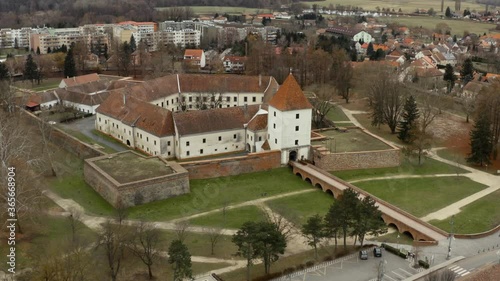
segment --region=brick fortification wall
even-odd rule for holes
[[[255,153],[251,153],[245,156],[198,161],[185,162],[180,164],[189,171],[189,179],[200,179],[221,177],[268,170],[280,167],[281,165],[281,151],[277,150],[270,151]]]
[[[189,176],[187,171],[178,164],[174,163],[167,163],[176,172],[172,174],[157,177],[128,183],[121,184],[114,179],[92,162],[107,156],[100,157],[85,160],[84,167],[84,180],[91,186],[107,201],[115,208],[119,206],[124,207],[128,207],[143,204],[176,196],[190,192],[189,183]]]
[[[400,166],[400,155],[399,150],[395,148],[393,149],[374,151],[353,152],[343,153],[332,153],[316,148],[313,151],[313,158],[315,166],[328,171],[334,171],[358,169],[392,167]]]
[[[57,128],[53,127],[50,138],[51,142],[58,146],[63,148],[68,151],[76,155],[81,159],[83,159],[105,155],[105,153],[85,143]],[[30,125],[38,127],[40,122],[44,122],[41,119],[29,112],[25,111],[23,115],[25,121],[29,123]]]

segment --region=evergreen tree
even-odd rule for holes
[[[460,72],[460,75],[464,86],[470,81],[473,79],[473,73],[474,71],[472,62],[471,58],[467,58],[462,66],[462,68]]]
[[[368,45],[366,55],[367,53],[367,56],[371,57],[374,52],[375,52],[374,49],[372,42],[371,41]]]
[[[454,71],[453,67],[449,64],[448,63],[445,67],[445,72],[443,78],[443,80],[447,82],[447,93],[450,93],[453,88],[454,85],[456,80],[456,76],[454,75]]]
[[[320,242],[325,236],[324,226],[323,219],[320,215],[317,214],[313,216],[308,218],[307,222],[303,225],[301,230],[302,234],[307,240],[308,245],[314,248],[315,252],[315,258],[318,259],[317,251],[317,247]]]
[[[452,17],[451,11],[449,7],[447,7],[445,12],[445,16],[449,18]]]
[[[493,150],[493,146],[492,135],[489,118],[486,114],[482,114],[475,124],[474,127],[470,133],[470,140],[471,152],[466,159],[468,163],[471,163],[482,166],[485,164],[490,164],[490,156]]]
[[[170,245],[168,252],[169,257],[167,262],[172,265],[174,270],[173,279],[175,281],[180,281],[186,278],[192,279],[192,269],[191,256],[186,245],[179,240],[174,240]]]
[[[35,63],[31,54],[28,54],[25,65],[24,71],[23,73],[24,79],[30,79],[33,85],[33,81],[38,78],[38,67],[36,63]]]
[[[129,46],[130,50],[130,53],[132,53],[136,50],[137,46],[135,38],[133,35],[131,35],[130,40]]]
[[[67,77],[72,77],[76,76],[76,66],[73,55],[73,49],[71,48],[67,53],[65,58],[64,65],[64,76]]]
[[[457,35],[455,35],[457,34],[453,35],[453,42],[456,43],[457,41]]]
[[[402,119],[398,125],[399,130],[398,135],[398,139],[405,143],[411,143],[413,139],[412,133],[412,129],[417,126],[416,122],[419,117],[419,112],[415,98],[411,94],[406,100],[404,106],[402,116],[401,114]]]

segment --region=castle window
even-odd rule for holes
[[[200,154],[203,154],[203,149],[200,149]]]
[[[206,143],[206,138],[203,138],[202,142],[205,143]]]
[[[299,126],[295,126],[295,131],[299,131]]]
[[[261,101],[262,103],[264,98],[262,97],[261,97]]]
[[[275,137],[275,144],[277,144],[277,139]]]
[[[146,139],[147,143],[149,140],[148,136]]]
[[[295,145],[298,145],[298,140],[295,140]]]
[[[227,97],[226,100],[228,102],[230,102],[230,97]]]
[[[221,141],[222,139],[221,135],[220,137],[219,135],[218,140]]]
[[[296,117],[296,119],[299,119],[299,114],[297,112]]]
[[[171,152],[168,152],[167,155],[170,156],[171,154]]]
[[[189,146],[190,144],[188,140],[186,143],[186,146]]]
[[[101,122],[101,118],[99,116],[99,122]]]
[[[246,97],[244,97],[244,102],[247,102],[248,98]]]
[[[237,134],[234,134],[233,137],[235,140],[237,138]]]
[[[237,102],[237,97],[234,97],[233,100],[235,102]]]
[[[161,107],[164,107],[164,102],[162,102],[161,105]]]
[[[190,95],[189,100],[189,102],[192,102],[192,97]]]
[[[274,111],[274,117],[276,117],[276,111]]]
[[[252,101],[255,102],[256,102],[256,97],[254,97],[256,96],[252,97]]]
[[[154,142],[154,145],[156,145],[156,139]]]
[[[276,129],[276,125],[277,124],[273,123],[273,128]]]
[[[186,153],[187,156],[190,156],[190,152],[188,150]]]
[[[260,137],[259,135],[258,141],[261,141],[262,139],[261,135]]]
[[[169,141],[167,141],[167,146],[170,146],[171,144],[171,142]]]

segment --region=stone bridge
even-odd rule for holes
[[[437,243],[439,241],[445,239],[449,234],[392,205],[362,190],[357,187],[342,180],[310,164],[295,162],[289,162],[293,169],[293,173],[309,183],[315,187],[320,189],[336,198],[340,196],[345,189],[351,188],[360,194],[360,197],[370,196],[378,203],[376,203],[382,213],[382,218],[387,225],[395,227],[401,233],[409,235],[416,241],[421,241]]]

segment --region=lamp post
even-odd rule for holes
[[[452,215],[450,222],[451,228],[449,238],[448,253],[446,258],[448,261],[451,257],[451,245],[453,237],[453,233],[454,219],[454,215]]]
[[[381,261],[380,262],[378,268],[378,270],[377,281],[382,281],[385,273],[385,266],[387,263],[387,261],[385,260]]]

